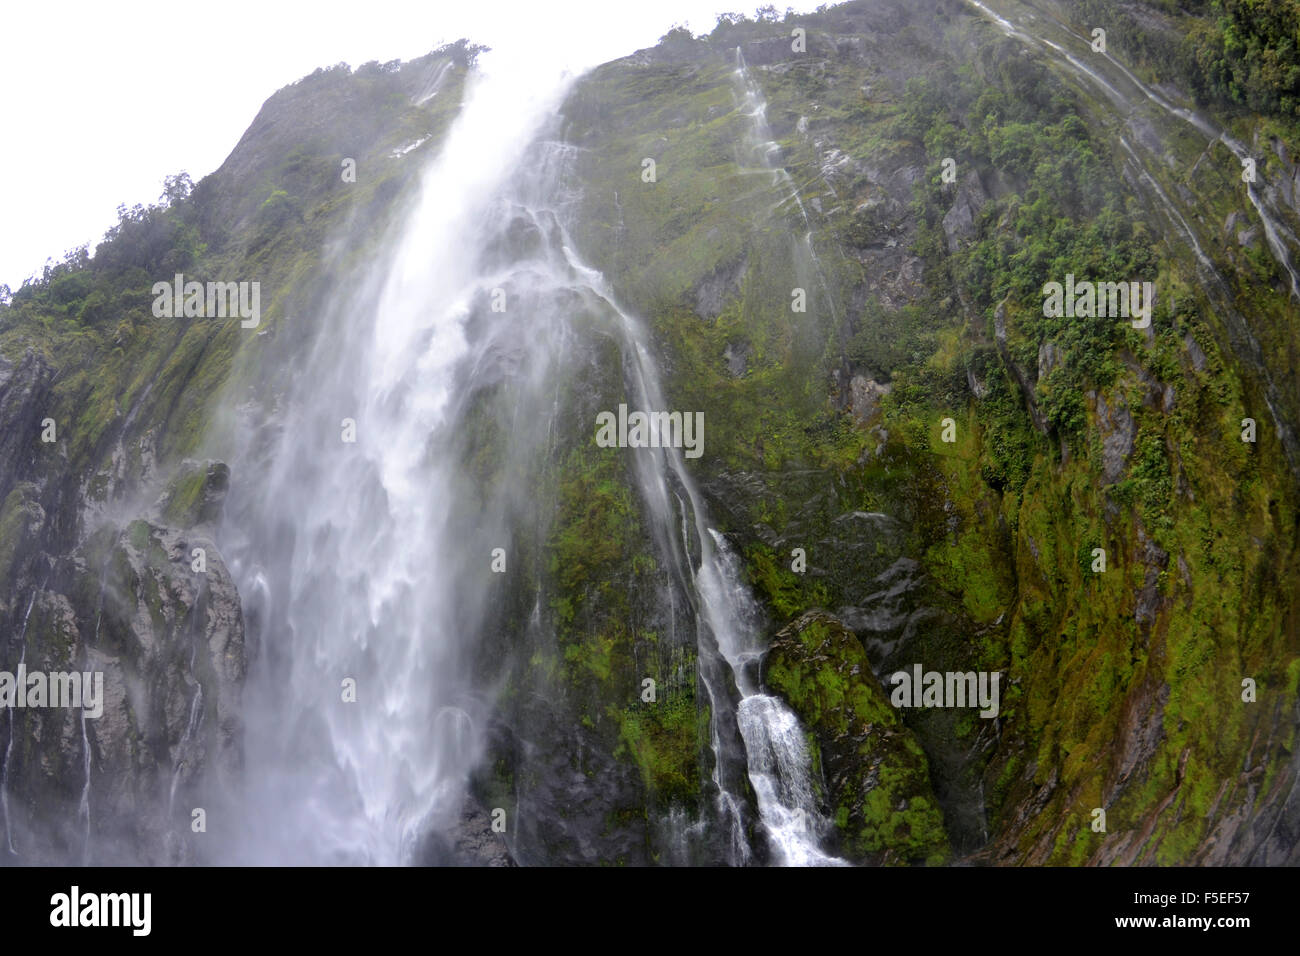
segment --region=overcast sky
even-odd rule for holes
[[[285,3],[274,0],[227,0],[106,2],[102,0],[6,0],[0,19],[0,98],[4,127],[0,158],[0,282],[17,289],[24,279],[78,244],[96,243],[117,220],[117,205],[156,202],[165,176],[184,170],[196,181],[219,167],[270,94],[322,66],[413,58],[463,36],[517,56],[560,58],[577,71],[654,44],[674,23],[686,24],[695,34],[711,31],[721,10],[742,10],[751,16],[758,3],[723,0],[373,0]],[[818,3],[777,3],[805,11]]]

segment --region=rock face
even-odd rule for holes
[[[80,858],[93,862],[177,863],[202,861],[202,844],[191,836],[191,809],[212,806],[219,781],[238,772],[242,742],[240,694],[245,672],[242,612],[237,591],[215,545],[206,533],[157,524],[142,518],[121,529],[102,527],[43,584],[32,587],[15,648],[29,671],[103,673],[102,716],[83,719],[79,709],[9,710],[0,733],[20,741],[3,768],[15,852],[26,862]]]
[[[214,807],[220,782],[238,772],[242,742],[240,694],[245,672],[241,600],[213,539],[228,481],[228,469],[221,462],[187,463],[155,507],[130,521],[97,522],[88,533],[77,534],[83,516],[78,481],[57,481],[47,469],[61,458],[59,443],[40,443],[49,369],[30,351],[20,365],[0,364],[0,440],[13,446],[0,475],[0,578],[4,583],[4,640],[0,642],[0,671],[86,674],[103,696],[80,707],[17,707],[0,709],[0,781],[5,847],[18,862],[157,863],[201,862],[203,842],[191,830],[191,810]]]
[[[161,276],[207,270],[201,256],[222,250],[222,277],[261,281],[266,305],[294,259],[305,210],[327,202],[362,233],[387,214],[420,165],[406,145],[425,141],[451,121],[473,49],[462,42],[409,63],[322,70],[270,98],[221,169],[192,188],[168,182],[168,203],[127,214],[89,264],[63,264],[0,304],[0,671],[39,670],[103,673],[103,714],[83,721],[80,709],[0,707],[0,862],[123,864],[206,862],[218,858],[230,816],[221,811],[241,766],[245,627],[240,598],[218,544],[229,470],[223,462],[189,459],[214,429],[216,403],[238,352],[262,350],[250,364],[285,369],[311,323],[275,325],[300,307],[305,315],[334,288],[328,268],[289,293],[253,336],[220,319],[155,321],[148,311],[150,282]],[[338,191],[343,155],[369,170],[353,190]],[[317,219],[321,231],[307,246],[314,260],[330,227]],[[251,247],[266,253],[255,269],[242,256]],[[206,811],[207,834],[195,833],[197,809]],[[245,402],[259,397],[259,384],[238,396]],[[250,375],[264,385],[279,375]]]
[[[1098,395],[1096,399],[1097,416],[1102,439],[1102,481],[1107,484],[1113,484],[1123,476],[1132,455],[1137,432],[1134,420],[1122,396],[1115,396],[1109,404],[1103,396]]]
[[[764,682],[795,711],[814,742],[824,780],[826,809],[841,836],[843,853],[856,862],[884,865],[894,863],[942,863],[947,859],[949,847],[942,814],[932,791],[924,752],[911,732],[906,728],[874,676],[861,644],[851,630],[825,612],[812,610],[781,630],[774,638],[762,668]]]
[[[872,425],[879,416],[881,398],[890,392],[892,386],[888,383],[881,383],[862,375],[855,375],[850,381],[850,407],[855,418],[864,425]]]
[[[726,303],[734,299],[739,290],[747,268],[745,260],[741,259],[733,263],[719,265],[711,274],[700,281],[694,292],[694,302],[695,310],[701,317],[711,320],[718,317]]]
[[[1007,343],[1007,303],[1004,299],[996,308],[994,318],[994,326],[995,342],[1005,364],[1012,374],[1019,387],[1029,413],[1037,430],[1043,434],[1047,434],[1047,421],[1039,406],[1033,382],[1024,368],[1011,356]]]
[[[7,494],[21,474],[28,473],[34,466],[50,382],[52,372],[46,363],[35,351],[28,349],[17,364],[0,354],[0,422],[6,426],[0,430],[0,491]]]
[[[949,252],[956,253],[961,247],[962,242],[975,234],[975,221],[988,198],[977,176],[969,175],[960,180],[952,206],[942,220],[942,224]]]

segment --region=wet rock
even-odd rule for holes
[[[508,731],[509,744],[493,751],[505,754],[516,775],[515,804],[509,844],[511,856],[522,865],[593,865],[601,863],[648,864],[645,815],[646,793],[635,767],[628,761],[613,759],[611,742],[601,739],[600,730],[574,724],[562,702],[533,700]],[[557,740],[567,741],[564,747],[556,746]]]
[[[1189,331],[1184,338],[1184,344],[1195,370],[1200,371],[1204,370],[1206,366],[1207,358],[1206,354]]]
[[[488,810],[472,801],[467,801],[459,819],[451,834],[452,844],[452,862],[463,866],[512,867],[516,865],[510,854],[504,834],[494,832],[492,824],[492,818]]]
[[[1008,303],[1004,300],[995,309],[994,322],[995,340],[1000,357],[1019,385],[1035,428],[1042,434],[1047,435],[1047,419],[1039,409],[1033,383],[1029,379],[1027,373],[1012,357],[1007,346],[1006,308]]]
[[[0,583],[9,580],[21,567],[27,557],[31,555],[41,540],[41,533],[46,524],[46,512],[39,502],[39,488],[31,482],[18,482],[0,502]],[[0,615],[12,610],[15,595],[0,594]]]
[[[1283,199],[1297,215],[1300,215],[1300,167],[1291,161],[1286,144],[1279,138],[1271,136],[1271,142],[1275,153],[1280,161],[1281,169],[1277,179],[1278,187]]]
[[[821,159],[820,174],[823,179],[833,190],[844,185],[846,180],[853,172],[851,157],[837,148],[831,148],[822,155]]]
[[[217,524],[220,520],[230,481],[229,467],[223,462],[217,461],[198,462],[188,459],[180,464],[176,475],[155,506],[170,524],[184,528]]]
[[[0,497],[7,495],[14,482],[29,472],[42,445],[39,440],[48,404],[52,373],[44,358],[29,348],[17,364],[0,355]]]
[[[213,780],[233,778],[241,766],[243,725],[240,699],[245,672],[244,633],[239,594],[214,542],[205,535],[137,520],[123,529],[101,528],[69,557],[67,569],[34,593],[24,632],[28,667],[103,674],[102,715],[82,723],[79,710],[54,708],[10,711],[16,732],[32,743],[6,770],[25,862],[65,859],[70,851],[88,862],[146,864],[202,862],[201,847],[186,841],[191,807],[206,805],[199,796]],[[205,571],[194,571],[194,548],[203,548]],[[90,808],[88,819],[81,808],[84,793]]]
[[[1157,613],[1163,602],[1159,590],[1160,574],[1168,565],[1170,555],[1158,546],[1146,533],[1140,523],[1137,529],[1138,545],[1138,556],[1145,570],[1143,584],[1137,594],[1135,617],[1139,625],[1150,626],[1154,621]]]
[[[1118,750],[1113,763],[1113,776],[1108,780],[1103,802],[1108,807],[1124,792],[1135,770],[1148,764],[1155,755],[1164,736],[1163,725],[1164,708],[1169,699],[1170,687],[1163,682],[1148,679],[1124,700],[1116,741]]]
[[[874,578],[865,589],[870,592],[853,605],[839,608],[837,614],[841,620],[858,634],[868,652],[874,668],[879,668],[883,660],[892,654],[903,631],[913,617],[917,595],[923,583],[919,563],[912,558],[900,557],[882,573]]]

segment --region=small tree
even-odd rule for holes
[[[175,175],[165,177],[164,188],[161,198],[167,205],[174,205],[188,198],[193,188],[193,182],[187,172],[183,171]]]

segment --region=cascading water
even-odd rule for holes
[[[700,572],[700,591],[721,651],[731,667],[741,696],[738,711],[739,730],[746,747],[749,778],[756,794],[760,815],[780,862],[790,865],[842,865],[842,861],[824,854],[819,847],[819,836],[828,829],[818,810],[809,771],[810,761],[801,727],[795,715],[777,698],[763,693],[758,671],[763,651],[760,612],[747,588],[742,583],[740,564],[722,536],[709,527],[713,548]]]
[[[642,331],[599,274],[581,262],[564,226],[570,190],[564,179],[575,149],[552,139],[545,123],[566,87],[491,61],[471,85],[460,114],[422,178],[420,196],[388,257],[325,317],[300,375],[285,393],[270,448],[247,447],[235,464],[222,546],[243,595],[253,662],[245,691],[248,728],[244,832],[231,856],[242,862],[403,863],[427,859],[428,837],[449,830],[460,810],[468,777],[481,758],[493,691],[476,685],[469,658],[491,611],[487,564],[495,548],[510,549],[512,530],[545,520],[527,477],[535,458],[555,440],[556,391],[575,349],[575,315],[595,322],[620,343],[629,392],[646,408],[667,408]],[[698,492],[677,449],[637,449],[633,467],[659,551],[672,570],[664,601],[680,586],[695,611],[701,680],[709,694],[717,818],[726,831],[727,862],[749,863],[746,781],[758,799],[758,815],[777,863],[838,863],[817,848],[820,828],[802,731],[792,713],[759,687],[760,615],[724,542],[708,525]],[[484,487],[460,469],[485,396],[503,443],[494,481]],[[680,831],[682,842],[702,838],[697,825]],[[485,307],[500,292],[508,308]],[[539,604],[528,627],[540,627]]]
[[[280,420],[279,435],[268,457],[241,468],[256,484],[232,487],[226,553],[248,606],[250,642],[259,651],[246,688],[251,811],[237,857],[254,861],[401,863],[419,859],[423,837],[446,827],[459,811],[464,783],[481,750],[486,703],[467,676],[466,644],[476,639],[486,597],[483,572],[493,547],[507,547],[511,501],[489,501],[481,514],[469,512],[479,490],[457,472],[446,451],[459,439],[465,389],[507,379],[521,394],[512,455],[525,456],[538,439],[530,414],[546,372],[546,356],[562,351],[563,326],[528,322],[529,306],[545,293],[546,263],[526,260],[498,272],[483,266],[508,230],[530,222],[525,196],[533,178],[546,175],[545,158],[523,154],[565,86],[558,75],[550,82],[501,64],[476,79],[440,153],[422,176],[419,197],[390,256],[329,314]],[[513,307],[494,322],[467,322],[488,291],[508,288]]]
[[[82,826],[82,860],[84,866],[90,864],[91,822],[91,807],[90,800],[92,763],[86,713],[83,705],[80,712],[79,719],[83,752],[83,784],[78,807],[78,819]],[[90,646],[97,647],[103,615],[104,597],[108,570],[106,566],[101,573],[96,605],[94,634]],[[80,668],[84,673],[90,670],[87,664],[87,652],[83,647]]]
[[[839,320],[834,297],[831,293],[821,264],[812,241],[812,225],[796,184],[787,170],[776,162],[781,154],[781,146],[774,141],[766,113],[767,104],[760,88],[750,74],[741,49],[737,47],[735,51],[736,67],[734,73],[741,97],[743,113],[752,121],[747,141],[748,150],[751,157],[757,158],[762,168],[770,173],[776,186],[785,194],[778,202],[777,207],[793,202],[799,212],[804,232],[797,254],[806,259],[812,266],[832,320],[837,326]]]
[[[1300,276],[1292,263],[1290,251],[1285,238],[1293,246],[1300,244],[1295,235],[1282,220],[1276,204],[1276,189],[1267,182],[1262,197],[1254,182],[1246,182],[1247,196],[1260,219],[1270,251],[1278,265],[1288,274],[1291,297],[1300,297]],[[1253,158],[1246,146],[1207,118],[1191,110],[1175,105],[1145,84],[1124,65],[1104,50],[1101,55],[1148,99],[1170,115],[1176,117],[1193,126],[1211,141],[1221,142],[1242,162]],[[1052,17],[1051,20],[1080,42],[1088,42]],[[1093,73],[1096,80],[1106,85],[1111,92],[1127,105],[1120,94]],[[1089,73],[1074,57],[1068,57],[1073,64]],[[1063,52],[1056,44],[1045,41],[1054,49]]]
[[[762,693],[759,666],[764,651],[761,613],[744,582],[739,564],[723,537],[708,525],[705,506],[678,449],[642,449],[637,461],[640,490],[664,539],[680,541],[679,561],[690,562],[692,531],[699,553],[698,567],[691,570],[697,605],[701,675],[711,702],[711,742],[714,750],[718,816],[730,830],[733,863],[747,863],[751,853],[744,835],[744,796],[736,771],[736,756],[744,760],[743,769],[757,797],[759,816],[778,862],[788,865],[839,865],[843,862],[822,852],[818,840],[826,825],[819,813],[809,775],[809,758],[797,718],[779,699]],[[630,387],[641,408],[666,408],[656,368],[639,322],[617,302],[604,277],[573,257],[571,262],[593,292],[616,313],[624,339]],[[721,675],[707,664],[720,655],[740,696],[732,703]],[[745,751],[738,756],[725,745],[727,720],[734,720]],[[670,480],[686,497],[669,494]],[[681,538],[674,538],[673,529],[681,523]]]

